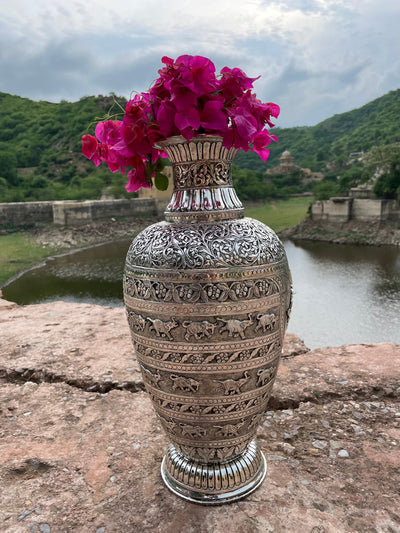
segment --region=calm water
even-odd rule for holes
[[[306,242],[297,245],[287,240],[285,246],[293,277],[294,293],[294,302],[289,331],[298,334],[310,348],[329,345],[334,346],[346,343],[379,342],[385,341],[400,343],[400,251],[392,247],[376,248]],[[123,306],[121,281],[125,256],[130,243],[126,240],[93,248],[50,260],[43,266],[30,271],[3,289],[4,298],[22,304],[28,304],[58,300],[86,302],[110,306]]]

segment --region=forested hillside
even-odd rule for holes
[[[107,167],[96,167],[81,155],[81,136],[85,133],[90,123],[104,116],[113,103],[113,97],[85,97],[74,103],[63,101],[59,103],[38,102],[0,92],[0,202],[65,199],[89,199],[98,198],[104,193],[117,196],[123,196],[125,179],[120,173],[112,174]],[[279,140],[278,144],[272,143],[270,157],[265,164],[256,154],[241,152],[235,161],[234,176],[240,188],[247,186],[246,196],[251,197],[253,191],[259,191],[265,197],[296,191],[300,187],[298,183],[280,188],[264,182],[263,176],[266,170],[278,164],[280,155],[287,148],[295,158],[295,163],[303,167],[325,171],[327,161],[334,165],[337,172],[343,169],[350,152],[368,151],[371,147],[400,142],[400,88],[358,109],[332,117],[312,127],[287,128],[274,130]]]
[[[352,152],[365,152],[376,146],[400,142],[400,88],[387,94],[357,109],[344,113],[336,115],[312,127],[282,128],[275,128],[274,132],[278,138],[278,144],[271,143],[270,158],[264,164],[255,154],[241,152],[238,156],[236,161],[237,165],[255,170],[265,170],[267,166],[274,166],[278,164],[280,156],[284,150],[289,150],[295,158],[295,162],[301,166],[316,171],[325,168],[326,162],[334,162],[340,167]]]
[[[0,92],[0,201],[50,200],[59,199],[97,199],[105,188],[124,194],[124,176],[111,174],[106,167],[97,168],[81,154],[81,137],[93,121],[104,116],[113,104],[113,98],[100,96],[82,98],[79,102],[71,103],[63,101],[59,103],[37,102]]]

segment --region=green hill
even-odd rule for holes
[[[97,168],[81,155],[81,137],[87,130],[88,125],[98,117],[103,117],[114,101],[111,96],[85,97],[74,103],[63,101],[59,103],[39,102],[0,92],[0,202],[65,199],[97,199],[104,192],[118,196],[124,195],[124,177],[119,174],[111,174],[106,166]],[[240,152],[235,162],[238,167],[262,172],[276,165],[282,152],[287,149],[293,154],[296,164],[316,170],[325,169],[327,161],[336,163],[336,168],[340,168],[351,152],[366,151],[375,146],[384,145],[400,141],[400,89],[391,92],[358,109],[334,116],[312,127],[278,128],[274,130],[279,140],[278,144],[272,143],[270,159],[265,164],[256,154]]]
[[[105,187],[114,188],[124,194],[123,184],[126,179],[120,175],[112,175],[107,168],[97,168],[81,154],[81,137],[96,117],[103,117],[113,104],[113,98],[100,96],[83,98],[76,103],[63,102],[56,104],[42,101],[38,102],[0,92],[0,201],[52,200],[57,199],[92,199],[100,196]]]
[[[274,132],[278,138],[278,143],[271,143],[269,158],[265,164],[254,154],[241,152],[238,156],[236,162],[237,166],[263,171],[278,164],[280,156],[284,150],[289,150],[294,157],[296,163],[303,167],[308,167],[315,171],[323,169],[327,161],[340,163],[343,159],[347,160],[350,153],[355,152],[367,151],[374,146],[400,142],[400,88],[387,94],[357,109],[344,113],[336,115],[312,127],[281,128],[274,128]]]

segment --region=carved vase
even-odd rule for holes
[[[162,479],[173,492],[186,499],[207,504],[228,502],[244,497],[260,485],[266,474],[265,459],[254,438],[258,424],[262,419],[276,375],[291,304],[291,279],[284,248],[273,231],[258,221],[244,217],[243,208],[232,185],[231,165],[237,150],[223,148],[221,136],[200,135],[188,142],[182,137],[173,137],[156,146],[166,152],[173,167],[175,190],[165,213],[165,221],[149,226],[134,239],[127,254],[124,282],[124,299],[134,347],[148,394],[170,442],[161,467]]]

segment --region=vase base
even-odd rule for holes
[[[173,493],[187,500],[197,503],[208,505],[216,505],[235,501],[246,496],[258,488],[265,478],[267,468],[265,458],[254,440],[253,440],[241,455],[230,461],[218,463],[203,463],[191,459],[183,455],[170,443],[167,454],[162,461],[161,472],[164,483]]]

